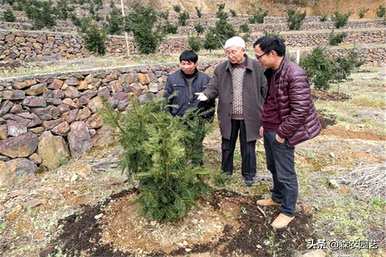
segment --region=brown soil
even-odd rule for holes
[[[334,101],[343,101],[351,99],[352,98],[348,95],[344,93],[340,92],[330,92],[318,90],[312,90],[312,92],[311,93],[314,100]]]
[[[272,219],[276,217],[279,209],[269,207],[258,209],[255,203],[256,197],[240,195],[240,194],[223,190],[214,192],[209,198],[200,200],[197,207],[193,210],[182,220],[175,223],[161,223],[147,220],[138,214],[138,207],[133,201],[137,191],[133,190],[113,195],[103,203],[93,206],[85,206],[82,213],[72,215],[59,222],[62,227],[62,232],[52,244],[60,247],[67,256],[102,256],[106,257],[137,256],[187,256],[185,255],[218,257],[235,256],[262,256],[269,257],[275,252],[276,256],[287,256],[292,251],[305,249],[306,239],[315,237],[313,233],[310,214],[302,210],[296,214],[296,218],[285,231],[274,231],[270,226]],[[55,252],[54,248],[51,246],[41,252],[41,256],[46,256]]]
[[[350,139],[358,139],[367,140],[382,141],[386,140],[386,136],[374,134],[370,132],[356,131],[351,131],[339,126],[334,126],[332,127],[326,128],[322,133],[323,135],[339,137],[339,138]]]

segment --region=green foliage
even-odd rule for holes
[[[55,18],[55,13],[54,8],[51,1],[39,1],[33,0],[31,1],[25,1],[25,5],[23,5],[23,9],[26,13],[28,18],[32,21],[34,30],[35,29],[40,29],[46,27],[50,28],[56,25]]]
[[[237,14],[235,10],[231,9],[229,11],[232,17],[237,17]]]
[[[343,32],[341,33],[336,33],[336,34],[332,31],[329,36],[329,44],[333,46],[336,46],[343,42],[344,39],[347,35],[348,34]]]
[[[321,15],[320,17],[320,21],[323,22],[327,21],[328,17],[328,15]]]
[[[245,24],[240,25],[239,30],[241,33],[249,33],[250,31],[249,27],[247,23],[243,23]]]
[[[15,22],[16,20],[16,18],[12,10],[11,9],[7,9],[7,10],[3,12],[3,17],[2,17],[4,21],[9,22]]]
[[[167,34],[177,34],[178,28],[177,26],[173,24],[168,21],[167,21],[163,28],[163,32]]]
[[[57,2],[56,11],[56,15],[59,19],[64,20],[65,20],[68,18],[69,18],[70,13],[74,11],[74,8],[69,5],[69,0],[62,0]]]
[[[358,14],[359,18],[364,18],[365,14],[369,11],[369,8],[360,8],[360,11],[359,9]]]
[[[176,13],[180,13],[181,9],[182,8],[178,5],[174,5],[173,8],[173,9]]]
[[[307,56],[301,60],[300,64],[306,71],[311,80],[314,84],[316,89],[326,90],[330,87],[329,83],[333,78],[334,66],[332,62],[324,53],[325,50],[321,48],[316,48]]]
[[[260,23],[260,24],[264,22],[264,18],[268,15],[268,11],[263,9],[259,7],[260,8],[256,8],[256,9],[252,15],[248,20],[250,24],[255,24]]]
[[[88,18],[84,18],[80,21],[81,25],[81,35],[85,43],[86,47],[89,51],[100,55],[104,55],[106,51],[105,42],[107,38],[107,34],[104,28],[100,28],[90,17]]]
[[[195,7],[196,13],[198,18],[201,18],[202,17],[202,13],[201,9],[196,6]]]
[[[348,13],[343,14],[337,11],[336,11],[332,17],[332,19],[334,22],[336,28],[340,28],[345,26],[347,24],[348,20],[348,19],[351,14],[350,12]]]
[[[152,8],[148,6],[135,5],[132,10],[128,14],[126,18],[125,30],[129,32],[133,32],[134,39],[138,47],[140,52],[147,54],[155,52],[159,45],[161,41],[163,36],[161,27],[156,27],[158,17],[156,11]]]
[[[300,65],[306,70],[308,75],[311,79],[314,84],[316,89],[327,90],[330,86],[330,82],[335,81],[339,81],[345,79],[350,75],[353,70],[363,64],[360,60],[355,50],[350,51],[347,55],[343,57],[339,57],[335,59],[327,57],[325,54],[325,49],[319,48],[315,48],[310,54],[301,60]]]
[[[180,117],[173,117],[166,111],[166,106],[164,100],[157,100],[140,105],[138,99],[131,99],[128,111],[124,113],[115,112],[109,105],[105,104],[105,109],[102,113],[104,120],[118,130],[119,141],[124,151],[122,162],[122,167],[129,177],[133,177],[139,180],[139,188],[140,194],[138,200],[145,215],[153,219],[161,221],[173,221],[183,217],[194,204],[196,199],[207,191],[207,187],[202,178],[209,173],[198,166],[192,165],[190,153],[191,141],[202,136],[201,132],[205,133],[205,126],[198,130],[198,135],[194,135],[200,125],[200,118],[196,115]]]
[[[167,11],[161,12],[163,11],[159,12],[159,17],[165,20],[168,20],[169,16],[169,11]]]
[[[201,48],[202,47],[201,43],[201,39],[199,37],[195,36],[189,36],[188,39],[188,44],[191,49],[196,52],[198,52]]]
[[[106,19],[107,22],[106,29],[107,30],[109,34],[118,35],[122,33],[123,29],[123,18],[120,11],[114,5],[113,7]]]
[[[221,48],[227,39],[236,35],[235,29],[233,27],[227,20],[228,16],[226,12],[225,14],[224,7],[225,9],[225,4],[220,4],[219,6],[218,4],[218,9],[216,15],[219,19],[220,20],[216,21],[215,27],[211,27],[207,32],[205,36],[204,47],[206,49],[211,49],[209,50]]]
[[[186,26],[186,23],[187,21],[190,17],[189,13],[186,11],[184,11],[180,13],[178,17],[178,21],[180,26]]]
[[[197,24],[195,24],[194,27],[195,31],[199,34],[202,34],[205,30],[205,28],[199,23]]]
[[[381,18],[384,17],[385,17],[386,9],[384,5],[380,5],[377,10],[376,13],[377,17]]]
[[[301,13],[298,11],[290,9],[290,10],[287,11],[289,27],[290,30],[299,30],[306,15],[306,12]]]

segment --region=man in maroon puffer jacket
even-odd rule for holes
[[[264,144],[268,169],[272,173],[273,181],[272,197],[268,199],[262,199],[257,201],[257,205],[268,206],[280,206],[280,214],[271,224],[273,228],[278,229],[285,228],[294,219],[295,209],[298,193],[298,184],[294,164],[294,146],[304,141],[312,138],[316,136],[320,133],[321,127],[311,96],[311,92],[309,82],[306,74],[304,70],[296,64],[288,60],[285,56],[285,45],[282,39],[275,36],[263,36],[256,41],[253,45],[257,60],[266,68],[265,74],[267,78],[268,86],[268,93],[263,107],[262,122],[259,133],[264,139]]]

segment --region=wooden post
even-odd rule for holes
[[[125,30],[125,38],[127,51],[127,55],[129,58],[130,54],[129,47],[128,38],[128,34]],[[122,17],[125,18],[125,14],[123,0],[121,0],[121,7]]]

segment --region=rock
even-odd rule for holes
[[[328,179],[328,186],[333,189],[336,189],[340,187],[338,182],[334,179]]]
[[[35,96],[40,95],[47,91],[48,91],[47,85],[45,83],[41,83],[36,85],[35,85],[31,87],[27,90],[26,89],[26,94],[30,96]]]
[[[65,79],[65,83],[69,86],[77,86],[79,83],[78,79],[74,77],[72,77],[68,78],[66,81]]]
[[[58,105],[62,104],[62,100],[59,98],[47,98],[46,100],[47,104],[52,105]]]
[[[78,108],[79,106],[70,98],[66,98],[63,100],[63,104],[68,105],[70,107],[74,108]]]
[[[127,83],[127,84],[131,84],[135,82],[136,82],[137,78],[136,74],[134,73],[130,73],[126,74],[122,74],[119,79],[120,80]]]
[[[3,125],[1,125],[0,128],[0,140],[3,140],[7,138],[8,136],[8,131],[7,126]]]
[[[67,112],[63,113],[61,117],[66,121],[69,123],[71,123],[76,120],[76,119],[79,109],[73,109],[75,110],[71,110]]]
[[[13,86],[14,89],[21,90],[29,87],[29,85],[24,81],[16,81]]]
[[[112,93],[122,92],[121,91],[123,90],[122,83],[121,81],[117,80],[115,81],[113,81],[109,83],[109,85],[111,89]]]
[[[34,174],[37,170],[38,168],[34,162],[28,159],[24,158],[17,158],[6,162],[7,167],[11,173],[17,174],[15,175],[17,176],[30,175]]]
[[[17,104],[13,105],[13,106],[10,111],[10,113],[16,114],[22,112],[23,110],[23,108],[21,104]]]
[[[136,96],[139,96],[142,92],[142,87],[138,83],[134,83],[127,86],[127,89],[124,90],[128,92],[130,93],[132,93]]]
[[[24,98],[23,105],[30,107],[46,107],[47,104],[45,98],[43,97],[32,96],[28,96]]]
[[[8,167],[8,166],[5,161],[0,161],[0,186],[6,186],[14,184],[15,179],[16,177],[16,173],[12,172]]]
[[[70,127],[69,122],[65,121],[61,123],[52,129],[52,132],[55,134],[63,136],[67,135],[68,131],[69,133]]]
[[[88,82],[85,80],[84,80],[80,82],[78,88],[78,90],[85,90],[89,89],[88,86]]]
[[[42,165],[50,169],[54,169],[58,167],[66,160],[70,158],[70,154],[69,153],[68,148],[64,140],[61,136],[56,136],[52,135],[48,130],[41,135],[38,148],[38,153],[42,160]]]
[[[307,254],[302,255],[301,257],[325,257],[326,255],[326,254],[323,250],[317,249],[319,250],[315,250],[305,253]]]
[[[45,130],[45,128],[41,127],[37,127],[35,128],[31,128],[30,131],[36,134],[40,134],[44,132]]]
[[[47,87],[50,89],[56,90],[61,89],[61,86],[62,88],[64,82],[63,81],[58,79],[54,79],[53,82]]]
[[[76,158],[81,156],[84,153],[90,149],[92,145],[91,141],[91,137],[89,131],[85,122],[81,121],[77,121],[77,122],[72,123],[70,127],[71,127],[68,137],[69,144],[71,155]]]
[[[151,83],[149,86],[149,92],[154,93],[158,93],[158,91],[160,91],[162,89],[160,85],[155,83]]]
[[[2,116],[9,112],[14,105],[11,101],[5,100],[7,101],[4,101],[1,105],[0,112],[0,116]]]
[[[0,154],[13,158],[22,157],[27,157],[34,153],[37,148],[38,142],[38,138],[34,133],[28,132],[24,134],[16,137],[11,137],[1,141],[0,144]]]
[[[29,121],[26,125],[27,125],[27,128],[34,127],[41,124],[42,122],[38,116],[36,114],[27,112],[22,112],[24,113],[20,113],[16,115],[22,118],[30,120]]]
[[[36,164],[39,165],[37,164],[41,164],[42,160],[40,156],[36,153],[32,154],[29,158],[31,160]]]
[[[2,97],[3,99],[8,100],[23,100],[25,97],[25,92],[21,90],[6,90],[2,92],[0,92],[0,98]]]
[[[13,120],[7,120],[7,127],[8,135],[11,136],[16,137],[23,134],[27,132],[27,125]]]
[[[45,121],[43,123],[43,127],[47,129],[52,129],[57,126],[62,122],[63,122],[63,119],[62,118],[58,118],[60,119]]]
[[[77,98],[80,96],[80,92],[74,87],[70,86],[64,90],[64,94],[66,98],[72,98],[70,99]]]
[[[79,110],[76,120],[84,120],[90,117],[92,113],[91,112],[89,108],[85,107],[84,108]]]
[[[101,127],[102,127],[103,123],[103,119],[101,117],[98,113],[94,113],[87,121],[87,126],[90,128],[97,129]]]
[[[154,97],[154,95],[150,93],[142,95],[141,94],[138,98],[138,99],[141,104],[152,101]]]
[[[150,83],[150,78],[148,74],[144,73],[138,73],[138,78],[139,82],[143,85],[146,85]]]
[[[110,89],[107,87],[103,87],[99,89],[97,94],[98,96],[106,98],[106,99],[110,97]]]
[[[8,161],[11,159],[9,157],[2,155],[0,155],[0,161]]]
[[[114,143],[115,142],[114,133],[112,128],[107,126],[104,126],[99,129],[98,129],[96,134],[92,139],[92,143],[94,147],[98,147],[101,148],[106,147]]]
[[[94,113],[103,108],[103,101],[101,97],[99,96],[97,96],[93,98],[89,101],[88,108]]]

